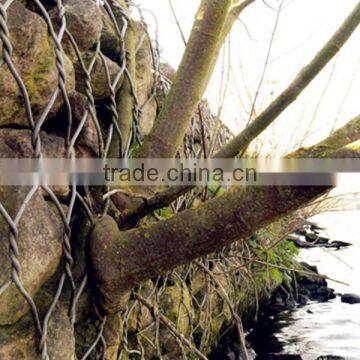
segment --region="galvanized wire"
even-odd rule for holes
[[[34,111],[26,84],[15,64],[13,48],[18,44],[12,44],[8,24],[8,11],[15,0],[8,0],[0,4],[0,37],[2,44],[2,58],[0,66],[6,66],[19,87],[33,146],[33,157],[40,159],[44,156],[41,141],[44,124],[52,116],[55,104],[61,98],[66,127],[64,136],[66,156],[70,159],[75,159],[80,137],[83,131],[92,122],[97,134],[99,158],[106,159],[113,136],[119,137],[120,149],[119,154],[124,158],[129,157],[132,146],[142,142],[140,123],[143,109],[158,95],[158,88],[162,89],[164,98],[168,93],[172,83],[160,72],[160,51],[157,26],[155,30],[155,39],[152,39],[145,23],[144,9],[137,5],[130,5],[139,12],[144,33],[137,46],[137,51],[148,40],[152,66],[153,78],[152,87],[147,99],[141,105],[138,99],[136,83],[127,68],[128,56],[125,39],[131,19],[129,9],[123,8],[117,0],[96,1],[97,6],[108,16],[115,30],[119,45],[117,60],[118,72],[111,77],[106,57],[102,50],[100,38],[92,47],[92,57],[86,65],[75,37],[71,32],[67,24],[66,8],[61,0],[54,1],[52,7],[56,16],[51,16],[41,0],[33,0],[33,5],[46,24],[49,38],[53,44],[55,63],[58,76],[57,86],[49,95],[49,101],[41,110]],[[81,297],[92,279],[86,271],[75,279],[74,272],[75,263],[72,244],[73,229],[72,224],[75,216],[80,213],[93,225],[97,217],[106,214],[110,208],[111,200],[108,196],[98,214],[94,212],[88,189],[78,185],[73,178],[69,185],[69,196],[60,198],[52,187],[46,185],[34,186],[26,193],[15,214],[10,214],[0,201],[0,213],[9,229],[8,241],[11,272],[10,279],[0,286],[0,296],[14,284],[29,305],[38,339],[38,351],[43,360],[49,360],[49,323],[61,299],[68,300],[68,316],[74,331],[77,320],[77,308]],[[133,303],[122,316],[124,332],[119,354],[124,353],[145,358],[145,342],[150,343],[161,359],[161,341],[159,332],[164,326],[174,337],[185,359],[189,351],[201,358],[205,358],[200,349],[196,348],[193,335],[198,325],[193,320],[190,311],[185,303],[185,279],[193,276],[197,268],[190,263],[183,271],[175,271],[158,278],[150,295],[144,299],[140,294],[141,288],[133,291]],[[22,282],[22,269],[19,250],[19,224],[35,195],[44,197],[54,205],[63,228],[63,232],[61,240],[63,253],[62,270],[59,275],[54,293],[50,303],[41,316],[34,300]],[[63,46],[66,40],[75,54],[77,63],[83,77],[86,106],[78,124],[74,127],[73,111],[67,90],[68,80],[65,67],[65,52]],[[166,288],[166,283],[172,276],[181,283],[181,293],[179,311],[185,310],[190,323],[190,334],[186,336],[180,333],[177,325],[166,317],[159,306],[159,301]],[[129,82],[133,106],[132,113],[132,123],[129,141],[124,145],[119,123],[117,98],[118,84],[125,79]],[[97,60],[102,64],[109,94],[107,98],[110,117],[107,130],[99,118],[98,107],[101,106],[94,97],[93,74]],[[82,359],[104,355],[107,346],[104,330],[107,325],[107,318],[100,315],[95,319],[96,335],[83,354]],[[199,156],[195,148],[195,133],[196,121],[194,117],[184,143],[185,156],[194,157]],[[144,333],[141,322],[146,306],[154,314],[154,322],[149,325],[155,331],[155,339],[149,339]],[[129,327],[129,319],[136,305],[140,308],[136,318],[136,331],[138,335],[135,348],[131,347],[127,334]],[[175,206],[176,211],[180,211],[191,204],[195,195],[191,194],[178,200]],[[209,296],[206,292],[198,307],[208,307]],[[64,293],[65,287],[70,289],[70,300]],[[108,193],[110,188],[104,187],[103,193]],[[196,305],[197,300],[192,296],[192,302]]]

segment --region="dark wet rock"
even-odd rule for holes
[[[306,224],[310,229],[312,231],[321,231],[325,230],[325,228],[321,226],[317,223],[312,221],[307,220],[306,223]]]
[[[27,9],[18,1],[14,1],[8,9],[8,19],[7,23],[10,35],[10,40],[13,47],[12,60],[15,67],[26,87],[30,100],[35,119],[35,121],[44,110],[58,86],[58,71],[56,65],[55,50],[52,42],[48,34],[48,28],[41,16]],[[10,71],[7,65],[3,64],[0,68],[0,125],[13,125],[30,126],[26,113],[23,96],[16,81]],[[66,86],[67,92],[70,93],[74,90],[75,84],[73,64],[64,53],[64,64],[67,81]],[[48,118],[55,114],[64,101],[60,93],[50,111]]]
[[[295,234],[302,235],[300,236],[305,236],[307,235],[307,231],[305,229],[301,228],[299,230],[298,228],[295,232]]]
[[[304,262],[300,263],[300,264],[304,272],[298,274],[296,280],[292,285],[292,289],[297,289],[296,294],[289,293],[282,288],[284,287],[279,287],[272,297],[270,304],[270,308],[276,312],[283,310],[293,310],[297,305],[302,306],[306,305],[310,301],[326,302],[336,297],[335,291],[327,286],[327,281],[319,276],[317,266],[312,266]]]
[[[288,238],[288,240],[293,242],[297,248],[303,248],[305,249],[312,248],[316,247],[316,245],[312,243],[307,242],[300,239],[290,238]]]
[[[309,298],[305,295],[299,294],[301,295],[299,295],[297,300],[300,305],[305,305],[309,302]]]
[[[318,276],[318,270],[316,266],[312,266],[302,261],[301,265],[306,274],[304,273],[299,274],[297,279],[298,287],[298,293],[306,297],[310,300],[322,302],[325,302],[332,299],[336,297],[335,293],[333,289],[328,288],[326,280]],[[310,274],[313,273],[314,275]]]
[[[312,233],[306,233],[305,236],[306,240],[310,242],[316,242],[318,240],[318,236],[316,234]]]
[[[318,236],[316,240],[316,244],[328,244],[330,240],[330,239],[325,237],[319,236]]]
[[[311,265],[305,262],[300,262],[300,264],[304,270],[306,270],[312,272],[316,274],[318,274],[318,269],[315,265]]]
[[[301,228],[297,230],[292,234],[288,235],[287,240],[292,241],[296,247],[305,249],[308,248],[321,247],[339,249],[345,247],[351,246],[352,244],[347,242],[341,241],[332,241],[327,237],[322,235],[323,228],[319,227],[314,224],[310,223]]]
[[[348,247],[352,245],[352,244],[347,242],[341,241],[333,241],[329,243],[328,243],[326,247],[330,248],[334,248],[339,249],[344,247]]]
[[[321,302],[325,302],[332,299],[336,298],[336,296],[334,290],[329,288],[325,286],[321,286],[315,291],[311,294],[311,299],[314,300]]]
[[[106,66],[109,72],[111,81],[114,81],[115,77],[120,71],[120,66],[105,56],[104,55],[105,66],[103,61],[99,55],[97,55],[91,74],[91,82],[92,94],[94,98],[98,100],[103,99],[109,97],[111,93],[107,78],[106,71]],[[75,65],[76,83],[76,90],[86,95],[86,78],[85,73],[79,61]],[[89,51],[83,54],[83,61],[86,68],[88,67],[95,55],[95,52]],[[122,81],[123,77],[122,75],[120,79],[117,83],[117,86],[115,87],[115,91],[120,88]]]
[[[302,360],[302,357],[300,355],[286,354],[269,354],[268,358],[266,359],[271,360]]]
[[[352,304],[356,304],[360,303],[360,296],[359,296],[355,294],[343,294],[341,297],[341,301],[345,303]]]
[[[289,299],[285,301],[285,309],[290,310],[292,310],[296,308],[296,304],[295,300],[291,299]]]
[[[323,355],[325,356],[321,356],[317,358],[315,359],[317,360],[347,360],[344,357],[332,355]]]
[[[320,245],[325,245],[329,243],[330,239],[326,237],[322,236],[320,236],[316,233],[312,232],[308,232],[305,236],[305,238],[307,242],[315,244],[319,246]]]

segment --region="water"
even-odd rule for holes
[[[284,353],[293,354],[300,354],[304,360],[313,360],[322,355],[333,355],[342,356],[349,360],[360,360],[360,304],[353,305],[342,303],[338,297],[326,303],[317,303],[313,302],[292,312],[281,314],[274,319],[274,328],[278,328],[275,335],[284,348]],[[301,260],[317,266],[320,273],[349,284],[349,286],[330,281],[328,286],[334,288],[337,293],[354,293],[360,295],[360,211],[351,211],[326,213],[316,216],[313,220],[325,228],[330,239],[347,241],[355,245],[338,251],[332,250],[315,249],[303,250],[300,255]]]

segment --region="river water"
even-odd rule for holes
[[[286,354],[300,354],[304,360],[313,360],[322,355],[334,355],[341,356],[348,360],[360,360],[360,304],[353,305],[342,303],[339,297],[326,303],[320,303],[312,302],[289,313],[281,314],[274,319],[274,328],[279,329],[274,334],[281,344]],[[354,293],[360,295],[360,211],[347,211],[345,212],[334,212],[324,213],[313,218],[320,226],[325,227],[329,238],[333,240],[341,240],[353,243],[351,247],[339,250],[324,250],[320,248],[301,250],[300,259],[318,267],[320,273],[341,281],[348,283],[348,286],[329,281],[329,285],[338,293]]]

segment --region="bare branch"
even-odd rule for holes
[[[219,151],[215,156],[219,158],[230,158],[235,156],[244,152],[253,139],[254,139],[272,123],[300,94],[338,52],[358,26],[360,21],[360,1],[351,13],[331,38],[309,64],[302,69],[292,83],[246,128]]]

